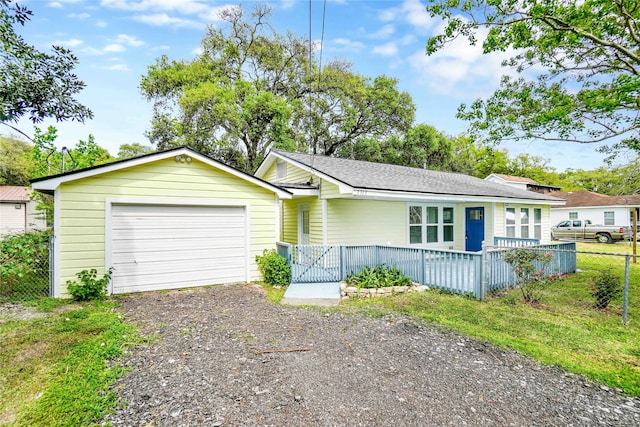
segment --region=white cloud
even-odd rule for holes
[[[514,75],[515,71],[501,66],[502,59],[512,55],[513,51],[488,54],[483,54],[482,41],[486,36],[486,31],[480,31],[478,35],[479,42],[474,46],[470,45],[465,38],[458,38],[441,50],[428,57],[423,50],[417,51],[407,58],[419,83],[428,87],[434,92],[462,98],[485,96],[491,93],[498,87],[501,77],[506,74]]]
[[[382,22],[396,21],[400,20],[408,23],[417,28],[422,33],[426,33],[429,28],[431,28],[436,21],[427,14],[425,3],[419,0],[404,0],[400,6],[394,7],[381,11],[378,17]]]
[[[362,42],[356,41],[351,40],[347,38],[337,38],[333,40],[334,45],[333,50],[346,51],[357,51],[361,50],[365,46]]]
[[[68,40],[54,40],[51,44],[56,46],[60,46],[68,48],[72,48],[77,47],[83,44],[83,41],[79,39],[70,39]]]
[[[295,5],[296,1],[297,0],[282,0],[282,8],[285,9],[289,9],[293,7]]]
[[[105,28],[109,25],[106,22],[102,21],[97,21],[95,25],[97,26],[95,27],[101,28]]]
[[[109,66],[101,67],[102,69],[110,71],[128,72],[131,71],[129,67],[126,64],[120,63],[116,64],[114,64]]]
[[[385,25],[375,32],[369,35],[370,38],[379,39],[384,39],[394,34],[395,30],[395,29],[394,25],[390,24],[386,24],[388,25]]]
[[[203,21],[207,23],[216,22],[220,22],[221,20],[220,16],[220,12],[225,9],[238,7],[237,5],[231,4],[226,4],[214,7],[209,7],[205,13],[198,14],[199,18],[203,20]]]
[[[398,53],[398,49],[397,45],[393,42],[390,42],[385,44],[376,46],[372,49],[372,53],[384,56],[392,56],[397,54]]]
[[[123,44],[135,47],[143,46],[147,44],[146,43],[138,39],[137,37],[124,34],[120,34],[112,41],[115,43],[119,44]]]
[[[157,11],[173,11],[185,14],[193,14],[205,12],[210,6],[205,2],[194,0],[182,0],[178,1],[174,0],[101,0],[101,5],[110,8],[136,12]]]
[[[87,19],[91,17],[92,16],[88,13],[71,13],[66,16],[72,19]]]
[[[160,14],[143,15],[135,16],[133,19],[139,22],[154,26],[168,26],[178,28],[189,28],[202,29],[204,25],[198,21],[187,19],[171,17],[165,13]]]
[[[112,43],[112,44],[107,45],[101,50],[104,52],[108,53],[117,52],[121,52],[125,51],[125,47],[121,45],[116,43]]]
[[[54,8],[63,8],[64,6],[59,2],[55,1],[53,2],[49,2],[48,5],[49,7]]]
[[[202,55],[204,51],[202,47],[195,47],[191,52],[192,54],[196,56],[198,55]]]

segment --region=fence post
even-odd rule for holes
[[[420,284],[422,285],[426,285],[426,256],[424,248],[419,250],[420,264]]]
[[[49,264],[48,268],[49,278],[49,297],[54,297],[54,260],[55,262],[54,255],[54,236],[49,236]]]
[[[346,279],[345,266],[346,263],[344,246],[340,244],[339,249],[339,261],[340,266],[339,268],[341,281]]]
[[[488,259],[487,246],[485,241],[483,239],[482,244],[481,272],[480,291],[478,296],[481,300],[485,300],[488,278],[489,273],[488,264]]]
[[[629,297],[629,285],[630,263],[630,255],[625,255],[625,266],[624,287],[623,310],[623,324],[627,324],[628,309]]]

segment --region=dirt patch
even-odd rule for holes
[[[106,419],[117,426],[240,425],[281,426],[285,425],[356,426],[383,425],[559,425],[640,425],[640,401],[555,368],[542,366],[527,357],[402,317],[374,318],[336,313],[325,314],[315,309],[283,306],[267,302],[261,288],[253,286],[225,286],[187,291],[133,295],[122,298],[120,310],[129,321],[139,322],[145,335],[158,337],[155,343],[137,348],[123,360],[132,370],[115,385],[123,405]]]
[[[57,307],[50,312],[37,311],[37,308],[23,305],[18,303],[0,303],[0,325],[9,321],[22,320],[28,320],[45,317],[51,315],[57,315],[64,312],[72,310],[77,310],[82,308],[81,306],[77,305],[68,304]]]

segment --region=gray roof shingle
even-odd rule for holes
[[[495,183],[463,174],[428,170],[395,165],[331,157],[320,155],[313,155],[274,150],[274,153],[310,167],[324,174],[355,188],[374,190],[397,191],[430,194],[457,195],[466,196],[481,196],[548,201],[558,201],[562,199],[512,187],[504,184]]]

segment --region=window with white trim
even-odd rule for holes
[[[534,226],[534,238],[539,239],[543,238],[542,237],[542,209],[540,208],[533,208],[534,214],[533,222]]]
[[[408,209],[409,223],[409,231],[408,236],[409,244],[414,245],[428,244],[447,243],[453,242],[455,237],[454,228],[455,228],[454,221],[455,216],[454,207],[449,206],[418,204],[411,204]]]
[[[604,214],[604,225],[615,225],[615,212],[613,211],[605,211]]]
[[[569,212],[569,219],[578,219],[578,212]]]
[[[529,238],[529,223],[530,221],[529,208],[520,208],[520,237],[523,238]]]
[[[516,237],[516,212],[515,208],[506,208],[505,220],[506,232],[506,237]]]
[[[505,207],[505,229],[506,237],[519,238],[531,238],[542,239],[542,209],[520,206],[516,207]]]

